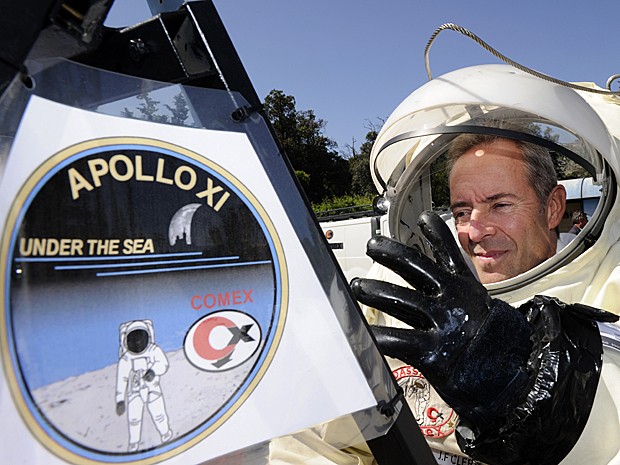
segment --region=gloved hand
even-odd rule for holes
[[[418,221],[419,228],[430,243],[436,262],[414,249],[384,237],[375,237],[368,243],[368,255],[404,278],[414,289],[374,280],[359,279],[352,282],[353,292],[360,302],[383,311],[408,324],[413,328],[372,327],[379,345],[385,355],[402,360],[420,370],[440,395],[461,417],[459,444],[470,456],[489,464],[558,463],[574,445],[589,415],[600,373],[602,348],[597,326],[592,320],[614,321],[615,315],[578,305],[569,306],[548,297],[538,297],[517,309],[498,299],[492,299],[470,271],[447,225],[435,213],[423,212]]]
[[[151,369],[150,369],[146,371],[143,377],[147,382],[152,382],[155,377],[156,376],[154,371]]]
[[[118,416],[122,415],[125,411],[125,403],[124,401],[120,401],[116,403],[116,413]]]

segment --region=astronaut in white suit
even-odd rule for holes
[[[477,150],[471,157],[478,165],[452,162],[451,188],[456,184],[460,191],[450,192],[452,233],[462,247],[461,253],[493,299],[500,299],[516,307],[530,301],[536,295],[554,297],[567,304],[585,304],[617,315],[620,311],[620,204],[617,200],[620,171],[620,99],[591,84],[583,84],[581,90],[543,80],[505,65],[488,65],[461,69],[431,81],[414,92],[397,107],[380,132],[371,155],[371,172],[376,185],[390,203],[388,216],[392,238],[433,255],[416,224],[421,211],[432,209],[431,185],[433,177],[442,174],[433,171],[434,163],[447,153],[461,134],[490,135],[539,145],[560,159],[581,165],[601,188],[601,197],[590,224],[569,244],[547,251],[537,260],[517,271],[509,272],[494,264],[501,263],[499,255],[511,247],[497,240],[492,251],[470,245],[483,233],[495,233],[491,209],[515,208],[501,198],[484,199],[476,205],[476,189],[492,180],[482,174],[484,157],[491,157],[492,150]],[[560,463],[564,465],[593,464],[620,464],[620,330],[616,322],[599,322],[603,345],[602,368],[592,408],[585,427]],[[455,440],[455,421],[441,429],[426,429],[438,417],[435,413],[421,427],[439,463],[456,463],[467,458]],[[364,309],[372,325],[407,327],[401,320],[369,306]],[[376,263],[367,278],[409,286],[401,276]],[[442,413],[442,419],[455,413],[432,389],[429,407]],[[506,160],[496,182],[499,190],[515,172],[513,166]],[[502,121],[505,128],[525,128],[521,134],[489,128],[489,121]],[[395,374],[403,371],[404,361],[388,358]],[[535,225],[524,221],[522,225],[531,228],[524,234],[534,234]],[[516,219],[520,213],[513,209],[510,214]],[[474,233],[470,228],[470,220],[476,224]],[[528,253],[536,255],[533,244]]]
[[[119,359],[117,367],[116,402],[116,413],[121,416],[126,410],[129,430],[129,441],[128,452],[134,452],[139,450],[142,431],[142,422],[145,405],[160,435],[162,444],[172,439],[173,433],[169,425],[169,420],[160,383],[160,377],[167,372],[169,365],[166,355],[163,351],[155,342],[153,325],[151,320],[137,320],[124,323],[120,325],[120,335]]]

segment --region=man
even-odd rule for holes
[[[548,150],[534,144],[488,134],[464,134],[453,140],[448,153],[450,204],[460,245],[472,262],[481,283],[490,284],[513,278],[532,269],[555,255],[558,243],[558,227],[565,210],[566,192],[558,183]],[[436,300],[450,312],[450,306],[468,301],[470,294],[473,307],[485,300],[484,293],[469,279],[460,291],[453,291],[458,282],[443,286],[434,282],[443,279],[442,274],[431,265],[396,244],[377,239],[369,245],[369,252],[374,259],[396,272],[400,277],[389,277],[384,273],[374,277],[403,285],[401,277],[416,289],[408,294],[399,286],[389,287],[371,279],[355,281],[352,286],[358,299],[370,306],[365,310],[368,319],[373,325],[380,345],[384,351],[397,378],[408,360],[423,372],[416,375],[422,381],[426,375],[442,397],[433,389],[426,410],[434,413],[416,418],[423,429],[439,463],[459,463],[461,453],[455,437],[456,426],[459,422],[454,411],[443,399],[453,399],[455,409],[467,396],[468,386],[455,387],[459,382],[441,372],[456,359],[460,365],[473,363],[461,355],[469,351],[466,344],[458,347],[453,358],[448,355],[442,365],[427,360],[442,356],[426,348],[439,345],[448,353],[451,346],[460,344],[468,330],[459,330],[459,335],[451,340],[446,330],[439,331],[444,342],[434,342],[432,337],[425,337],[428,330],[442,324],[440,312],[430,310]],[[501,372],[503,363],[521,363],[530,355],[527,351],[519,355],[521,362],[511,358],[515,352],[506,351],[500,361],[494,361],[493,352],[502,350],[501,345],[518,338],[518,331],[525,332],[520,345],[527,346],[529,334],[524,324],[516,321],[511,327],[517,333],[509,334],[497,326],[497,335],[486,334],[488,351],[479,349],[469,358],[486,359],[477,369],[489,368],[496,373]],[[461,404],[459,411],[467,417],[460,420],[463,425],[497,421],[496,404],[483,414],[484,421],[475,417],[487,408],[483,399],[479,408]],[[444,235],[442,240],[435,239],[432,247],[436,254],[443,248],[449,249],[449,237]],[[556,446],[564,451],[553,456],[548,460],[560,460],[573,446],[573,442]],[[486,395],[492,398],[511,386],[510,382],[495,390],[489,388]],[[453,255],[436,259],[462,274],[452,263]],[[419,223],[423,230],[430,230],[433,238],[433,226],[427,217]],[[470,330],[474,332],[486,324],[484,315]],[[494,452],[483,451],[481,457],[495,460]],[[469,315],[459,323],[457,317],[451,317],[464,329]],[[499,463],[518,463],[522,458],[515,457]],[[476,376],[462,375],[471,384],[476,382]],[[510,310],[505,309],[502,318],[513,318]],[[509,379],[520,371],[516,369],[505,374]],[[589,413],[589,409],[580,420],[582,428]],[[467,447],[467,441],[460,436],[459,445]],[[508,399],[523,395],[518,389]],[[449,423],[440,423],[439,418],[451,419]],[[413,330],[404,328],[403,322],[413,326]],[[425,319],[434,321],[425,327]],[[503,342],[494,347],[495,339]]]
[[[471,259],[483,284],[493,283],[514,277],[533,268],[555,254],[558,237],[557,228],[565,211],[566,195],[564,187],[558,184],[551,158],[544,148],[534,145],[486,135],[466,134],[456,138],[449,151],[450,163],[450,206],[454,218],[460,244]]]
[[[384,268],[369,279],[353,281],[353,290],[360,301],[366,304],[365,313],[402,388],[417,386],[405,393],[438,463],[478,463],[464,455],[457,441],[464,442],[456,434],[458,424],[500,423],[507,405],[519,410],[518,401],[535,381],[525,376],[519,366],[525,366],[533,351],[528,323],[509,305],[501,303],[460,316],[454,313],[447,325],[442,323],[443,301],[438,297],[440,312],[428,310],[435,295],[447,295],[448,304],[455,301],[458,309],[485,306],[486,291],[473,277],[447,283],[443,289],[420,293],[403,289],[413,284],[414,288],[434,287],[442,275],[434,266],[413,255],[403,244],[375,239],[368,247],[372,258],[399,274],[393,275]],[[457,137],[450,146],[449,157],[450,201],[460,244],[471,260],[482,283],[488,284],[512,278],[535,267],[555,254],[558,236],[557,229],[564,212],[566,195],[563,187],[558,184],[548,151],[536,145],[490,135],[466,134]],[[324,447],[322,454],[327,461],[318,463],[369,463],[372,458],[363,446],[342,452]],[[578,402],[587,406],[581,415],[571,418],[580,433],[586,421],[598,377],[593,374],[589,379],[585,368],[582,389],[588,386],[591,393]],[[551,457],[563,457],[574,444],[575,435],[558,439],[558,452]],[[495,380],[475,388],[480,369],[490,369]],[[477,366],[456,376],[444,374],[444,366]],[[480,331],[494,318],[502,323],[510,320],[508,331],[496,325],[488,332]],[[435,243],[435,249],[449,249],[452,234],[448,233]],[[462,401],[478,390],[484,391],[486,398]],[[471,350],[468,340],[486,342]],[[430,337],[431,329],[443,324],[445,328]],[[484,451],[481,456],[495,458],[495,452]],[[420,351],[425,355],[412,357],[420,364],[411,362],[411,355]],[[554,411],[541,409],[557,422]],[[459,327],[454,336],[450,336],[450,327]],[[517,463],[518,457],[499,463]],[[458,406],[465,418],[459,418],[456,412]],[[546,388],[538,386],[535,391],[542,394]],[[408,268],[408,260],[415,261],[415,266]],[[517,427],[514,437],[523,434]],[[435,228],[430,222],[421,227]],[[538,456],[538,450],[533,443],[532,450]],[[443,399],[453,399],[453,406]],[[512,389],[514,394],[502,397]],[[468,379],[464,384],[456,378]]]
[[[579,210],[572,213],[572,222],[573,226],[571,228],[568,233],[577,235],[584,228],[588,221],[585,213]]]
[[[458,337],[450,338],[450,327],[472,329],[460,311],[476,303],[503,300],[519,310],[529,308],[536,295],[552,296],[570,304],[580,303],[618,313],[620,270],[620,251],[617,233],[620,217],[616,192],[620,171],[620,149],[608,141],[620,139],[620,102],[598,93],[574,90],[560,83],[544,80],[510,66],[484,65],[460,69],[429,81],[402,101],[385,122],[372,149],[370,165],[376,187],[390,203],[388,218],[391,237],[413,249],[429,250],[421,234],[431,239],[437,267],[409,250],[379,239],[369,245],[370,254],[381,264],[372,268],[367,279],[352,283],[356,296],[366,304],[365,314],[374,328],[399,384],[418,385],[407,378],[423,376],[407,366],[415,366],[449,402],[443,402],[434,390],[419,424],[439,463],[469,463],[457,441],[458,428],[473,422],[453,417],[459,400],[454,386],[480,394],[476,404],[492,398],[474,376],[463,376],[468,383],[459,384],[454,369],[467,368],[455,347],[464,348]],[[547,442],[528,463],[561,463],[565,465],[620,465],[620,384],[615,375],[620,365],[620,354],[607,339],[598,389],[587,424],[562,460],[560,453],[547,462],[543,456],[559,448],[549,433],[577,429],[561,412],[549,412],[550,423],[540,416],[521,437],[525,451]],[[582,164],[604,186],[592,243],[576,237],[568,254],[559,253],[555,231],[564,210],[565,194],[547,174],[549,163],[528,170],[530,143]],[[437,159],[451,145],[450,201],[459,244],[491,295],[485,295],[474,281],[466,277],[457,256],[447,252],[450,241],[431,218],[419,212],[432,209],[431,183],[442,175]],[[480,376],[500,370],[502,365],[493,363],[496,353],[515,340],[516,332],[504,331],[485,340],[489,351],[465,360]],[[507,436],[497,442],[499,454],[512,454],[510,427]],[[432,367],[432,362],[450,352],[457,356]],[[578,397],[579,392],[555,397],[561,402]],[[488,120],[503,121],[505,127],[487,127]],[[466,450],[472,436],[462,431]],[[480,462],[502,463],[501,456]],[[473,418],[466,405],[458,410]],[[555,315],[570,314],[569,305]],[[523,149],[521,157],[514,150]]]

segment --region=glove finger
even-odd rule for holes
[[[382,311],[396,318],[413,327],[427,331],[436,326],[434,320],[424,309],[431,308],[431,302],[425,297],[418,292],[390,283],[382,281],[367,279],[354,279],[351,283],[351,288],[356,298],[364,304]]]
[[[390,269],[399,275],[409,283],[413,287],[424,294],[431,295],[438,295],[440,288],[440,280],[442,273],[434,262],[422,254],[417,250],[392,239],[382,236],[375,236],[367,243],[367,255],[374,260]]]
[[[371,326],[371,330],[375,336],[379,348],[384,355],[389,357],[398,359],[413,366],[417,367],[421,366],[420,359],[422,354],[425,352],[424,347],[430,346],[425,337],[425,333],[410,329],[379,326]]]
[[[434,255],[438,263],[445,269],[462,276],[473,276],[462,255],[460,249],[455,240],[447,224],[443,221],[439,215],[431,211],[423,211],[420,215],[417,223],[423,234],[429,241]]]

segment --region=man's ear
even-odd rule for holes
[[[564,214],[566,206],[566,192],[563,185],[558,185],[550,192],[547,202],[547,216],[548,226],[550,230],[556,228],[560,223]]]

